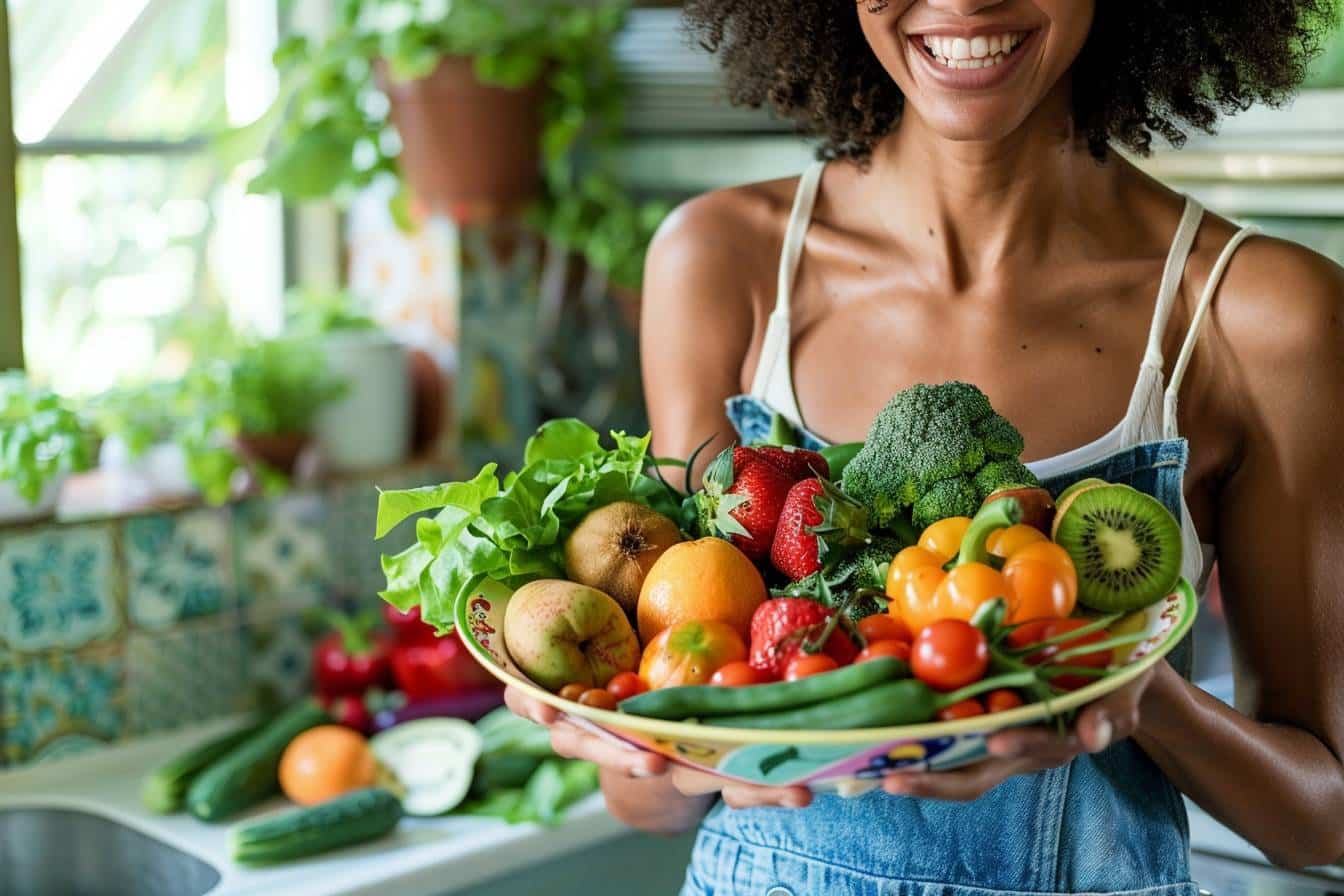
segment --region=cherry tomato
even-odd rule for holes
[[[648,686],[636,673],[628,671],[614,675],[607,684],[606,689],[619,701],[635,696],[648,690]]]
[[[906,641],[887,639],[872,641],[859,653],[854,662],[858,663],[882,657],[893,657],[905,662],[909,661],[912,646]]]
[[[1016,650],[1044,640],[1046,637],[1043,633],[1047,627],[1056,621],[1053,617],[1043,619],[1034,619],[1021,623],[1010,632],[1007,638],[1007,643]]]
[[[788,682],[829,671],[838,668],[838,664],[831,656],[824,654],[800,654],[790,661],[785,671],[785,678]]]
[[[578,701],[581,695],[588,689],[585,685],[577,683],[571,683],[562,687],[558,693],[561,698],[570,701]]]
[[[1022,706],[1024,702],[1021,696],[1015,691],[1008,689],[999,689],[989,693],[985,698],[985,705],[989,713],[1006,711]]]
[[[903,641],[909,643],[912,639],[912,634],[904,622],[886,613],[878,613],[864,618],[858,622],[857,627],[859,632],[866,642],[870,643],[889,640]]]
[[[734,661],[719,668],[711,677],[710,684],[717,686],[748,686],[765,683],[769,678],[764,672],[752,666],[747,661]]]
[[[1051,645],[1027,657],[1028,664],[1037,665],[1049,661],[1063,651],[1102,641],[1110,637],[1107,631],[1101,630],[1055,645]],[[1045,620],[1031,638],[1023,642],[1023,646],[1039,641],[1050,639],[1088,625],[1089,621],[1085,619],[1070,618]],[[1108,649],[1069,657],[1061,663],[1065,665],[1104,669],[1112,663],[1113,655]],[[1079,675],[1060,675],[1051,679],[1050,684],[1065,690],[1075,690],[1093,682],[1095,678]]]
[[[987,642],[982,632],[970,623],[957,619],[944,619],[925,627],[916,638],[912,647],[910,662],[914,675],[936,690],[949,691],[968,685],[982,678],[988,667],[990,656]]]
[[[599,688],[593,688],[584,691],[577,701],[582,705],[605,710],[615,710],[617,706],[617,698],[609,691]]]
[[[1047,540],[1044,534],[1032,525],[1020,523],[1007,528],[995,530],[987,537],[986,548],[989,552],[1002,558],[1011,556],[1019,550],[1030,544]]]
[[[937,713],[937,720],[942,721],[951,721],[979,716],[985,714],[985,709],[976,698],[969,698],[944,708]]]

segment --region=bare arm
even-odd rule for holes
[[[1237,713],[1165,669],[1144,698],[1139,741],[1180,789],[1283,866],[1296,867],[1331,863],[1344,857],[1344,598],[1344,449],[1344,319],[1344,270],[1302,251],[1263,241],[1248,245],[1229,274],[1228,292],[1215,307],[1235,371],[1245,433],[1241,462],[1227,480],[1220,496],[1217,538],[1221,582],[1237,661]]]

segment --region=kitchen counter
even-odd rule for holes
[[[0,809],[27,806],[77,809],[110,818],[210,863],[223,878],[208,896],[351,896],[376,893],[380,896],[429,896],[466,891],[477,883],[520,870],[533,864],[617,838],[629,830],[607,814],[598,793],[571,807],[562,825],[551,829],[533,825],[510,825],[491,819],[452,816],[433,819],[404,819],[394,835],[367,844],[267,869],[243,869],[228,859],[228,832],[233,824],[289,805],[279,798],[222,825],[204,824],[185,814],[157,816],[141,808],[138,795],[143,774],[164,761],[226,729],[230,722],[128,743],[90,755],[0,774]],[[53,844],[51,861],[59,861],[60,850]]]

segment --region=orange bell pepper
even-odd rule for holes
[[[919,544],[902,550],[891,562],[886,587],[890,612],[916,633],[931,623],[944,619],[970,620],[982,603],[1001,596],[1007,604],[1006,621],[1011,624],[1033,618],[1069,616],[1075,606],[1077,591],[1076,573],[1067,552],[1043,538],[1035,540],[1011,529],[1021,519],[1021,505],[1015,498],[1003,498],[987,503],[968,525],[961,522],[940,521],[929,528],[944,527],[938,532],[926,531]],[[1001,531],[1012,533],[1012,537],[998,536],[995,546],[1005,552],[1002,570],[996,567],[986,546],[991,534]],[[946,554],[947,533],[965,528],[956,557]]]

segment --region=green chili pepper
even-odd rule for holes
[[[821,703],[780,711],[717,717],[706,721],[707,725],[759,729],[839,730],[919,724],[933,719],[939,710],[979,694],[1000,688],[1024,687],[1036,679],[1032,672],[1002,674],[942,695],[916,679],[884,682],[860,691]]]
[[[819,452],[828,463],[831,481],[837,482],[841,480],[844,469],[853,459],[863,447],[863,442],[824,446]]]
[[[622,701],[619,708],[623,712],[646,717],[672,720],[704,718],[726,715],[742,715],[785,710],[820,703],[870,688],[875,684],[910,676],[909,666],[894,657],[881,657],[869,661],[795,680],[743,687],[683,686],[652,690]]]

